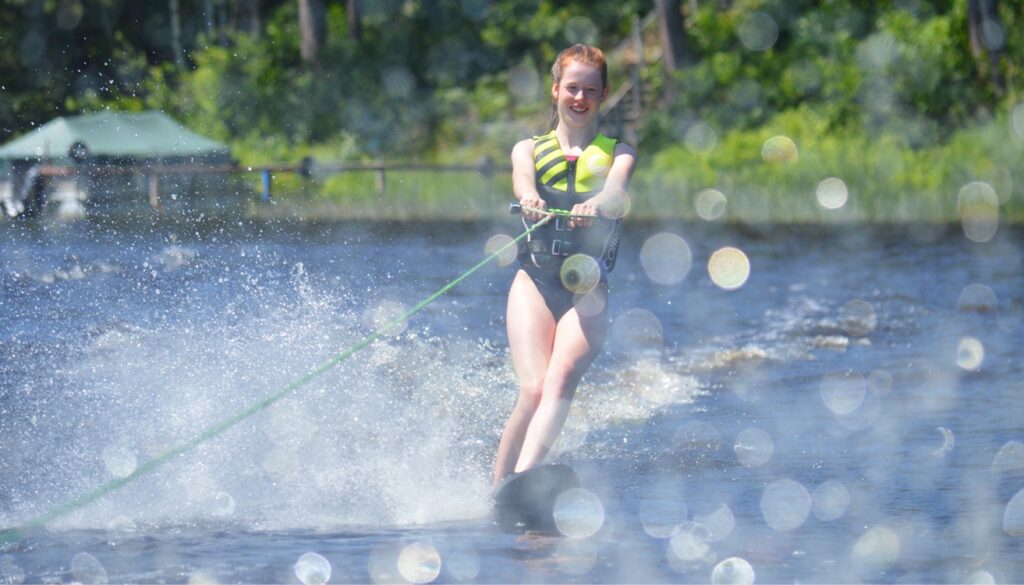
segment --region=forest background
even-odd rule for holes
[[[241,165],[389,160],[436,164],[506,163],[513,142],[545,131],[550,115],[550,65],[558,51],[576,41],[605,47],[612,59],[612,91],[632,81],[641,81],[640,108],[629,122],[642,159],[632,194],[637,215],[719,218],[741,221],[952,220],[1024,220],[1024,103],[1022,84],[1024,1],[1012,0],[647,0],[6,0],[0,4],[0,144],[60,115],[103,110],[162,110],[202,135],[226,142]],[[281,177],[279,193],[311,206],[329,202],[340,214],[371,214],[395,207],[394,198],[407,198],[410,206],[439,211],[475,203],[485,190],[487,203],[509,198],[503,179],[407,174],[389,182],[387,202],[374,190],[371,177],[349,173],[307,178]],[[640,60],[633,48],[639,22],[644,49]]]

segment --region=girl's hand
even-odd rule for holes
[[[548,215],[543,211],[546,210],[546,202],[542,199],[538,197],[524,196],[519,202],[522,207],[522,214],[524,218],[533,221],[539,221]]]
[[[574,205],[571,211],[572,216],[569,221],[569,228],[588,227],[593,223],[595,217],[598,216],[599,208],[598,204],[592,199]]]

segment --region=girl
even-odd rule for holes
[[[518,400],[501,436],[492,483],[496,486],[508,473],[525,471],[541,463],[561,431],[579,380],[597,355],[607,334],[607,273],[614,266],[622,210],[626,208],[627,189],[637,156],[633,148],[598,133],[598,109],[609,93],[606,58],[598,48],[577,44],[560,53],[552,67],[553,126],[549,134],[517,142],[511,153],[514,195],[521,205],[524,225],[547,220],[532,233],[520,253],[520,266],[508,294],[507,327],[512,360],[519,385]],[[548,209],[569,210],[570,214],[556,214]]]

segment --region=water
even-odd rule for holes
[[[494,233],[514,234],[515,223],[457,224],[162,222],[131,227],[97,222],[0,224],[0,527],[19,526],[56,510],[56,519],[0,546],[0,582],[776,582],[1018,582],[1024,579],[1024,435],[1018,421],[1024,406],[1022,379],[1022,230],[1003,227],[989,243],[972,243],[958,226],[731,227],[714,224],[632,224],[611,283],[612,339],[584,381],[554,458],[574,465],[584,486],[558,509],[563,536],[502,534],[487,519],[490,461],[516,392],[504,340],[504,300],[512,269],[488,265],[388,335],[263,409],[140,476],[135,471],[328,361],[480,260]],[[75,510],[59,506],[124,476],[128,483]]]

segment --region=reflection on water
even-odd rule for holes
[[[560,538],[507,535],[492,529],[486,519],[490,460],[515,391],[504,340],[504,298],[513,268],[489,265],[406,322],[395,319],[517,234],[512,220],[497,225],[221,223],[155,223],[140,229],[101,223],[0,225],[0,412],[0,527],[20,524],[116,478],[131,478],[125,486],[0,548],[0,581],[346,582],[351,581],[683,581],[735,583],[790,581],[1020,581],[1024,452],[1017,418],[1024,405],[1017,351],[1022,345],[1022,231],[1004,226],[983,242],[958,230],[911,227],[743,228],[688,224],[630,225],[606,300],[613,331],[608,346],[585,379],[554,457],[573,463],[584,483],[559,506]],[[152,470],[147,462],[249,408],[384,326],[388,334],[273,405]]]

